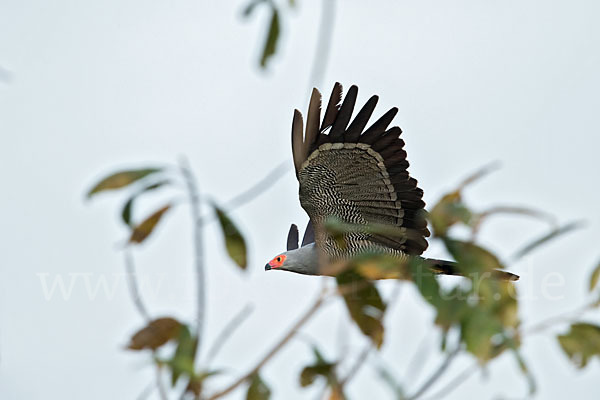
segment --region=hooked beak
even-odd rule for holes
[[[271,270],[273,268],[268,264],[266,264],[265,267],[265,271]]]

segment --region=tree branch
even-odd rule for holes
[[[463,383],[478,370],[479,366],[477,362],[475,362],[465,369],[434,394],[426,400],[438,400],[446,396]]]
[[[289,330],[256,365],[252,369],[226,388],[216,393],[209,397],[209,400],[213,400],[225,396],[246,381],[256,373],[291,339],[295,336],[298,331],[315,313],[321,306],[326,299],[326,291],[322,289],[318,297],[311,306],[298,320]]]
[[[579,317],[588,311],[592,309],[598,304],[598,299],[593,301],[585,304],[573,310],[566,312],[553,316],[547,318],[521,330],[521,335],[537,333],[546,329],[557,323],[566,322],[570,322],[575,319]]]
[[[197,345],[196,350],[198,354],[201,348],[203,328],[204,328],[205,310],[205,280],[204,267],[202,230],[201,209],[201,200],[199,191],[197,187],[196,181],[190,168],[189,163],[186,158],[182,158],[180,162],[180,169],[186,184],[190,205],[192,217],[194,242],[194,249],[197,286],[197,310],[196,333]]]
[[[217,339],[209,351],[206,360],[206,365],[210,364],[210,363],[226,342],[233,333],[250,314],[254,308],[248,303],[244,308],[237,313],[228,323],[217,336]]]
[[[140,314],[146,321],[150,321],[151,319],[146,307],[143,302],[140,295],[139,289],[133,256],[131,250],[127,247],[125,247],[124,252],[124,260],[129,291],[133,302],[136,308]]]
[[[322,4],[322,9],[318,36],[314,59],[309,81],[309,90],[311,90],[313,86],[318,86],[322,84],[323,77],[329,58],[335,18],[335,0],[321,0]]]
[[[414,400],[418,398],[424,394],[443,374],[451,364],[454,359],[461,349],[460,342],[453,351],[447,354],[447,355],[442,363],[423,384],[413,395],[405,399],[408,400]]]
[[[369,341],[367,345],[363,350],[345,377],[340,380],[339,385],[340,391],[342,391],[343,387],[355,376],[362,366],[368,357],[368,356],[374,347],[373,342]],[[389,308],[397,299],[400,293],[401,287],[402,287],[400,282],[397,282],[392,293],[391,294],[386,306],[386,310],[389,310]],[[382,313],[379,317],[380,323],[387,313]]]
[[[285,175],[286,172],[290,169],[292,164],[291,161],[286,159],[279,164],[260,180],[249,188],[235,196],[224,204],[224,209],[230,211],[243,205],[251,201],[262,194],[278,180]]]

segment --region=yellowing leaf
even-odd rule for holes
[[[576,323],[571,325],[570,331],[566,334],[558,336],[558,340],[563,350],[578,369],[586,366],[589,359],[594,356],[600,357],[600,326],[584,323]]]
[[[215,205],[213,205],[215,211],[217,215],[223,234],[227,252],[230,257],[240,268],[245,269],[247,265],[247,251],[245,241],[241,233],[226,214],[219,208]]]
[[[129,241],[131,243],[142,243],[153,231],[163,216],[165,212],[169,210],[170,206],[171,205],[167,205],[156,211],[134,228],[130,236]]]
[[[380,295],[375,285],[353,270],[349,270],[341,273],[336,276],[338,287],[342,291],[345,302],[350,315],[362,332],[371,339],[378,349],[382,344],[384,336],[384,327],[382,323],[383,314],[385,310],[385,306]]]
[[[469,224],[474,214],[462,203],[461,195],[459,191],[455,191],[444,196],[433,208],[429,214],[435,236],[445,236],[451,226],[459,222],[463,222],[465,224]]]
[[[338,382],[335,372],[336,363],[327,362],[316,347],[313,347],[313,352],[316,359],[314,363],[303,368],[300,375],[300,386],[305,387],[312,385],[318,376],[325,378],[329,385],[335,386]]]
[[[590,278],[589,289],[591,291],[593,291],[597,285],[599,280],[600,280],[600,262],[593,271]]]
[[[175,319],[168,317],[154,319],[145,327],[135,333],[132,337],[128,346],[128,348],[133,350],[150,349],[154,350],[175,338],[179,335],[181,324]]]
[[[87,197],[90,197],[97,193],[108,190],[113,190],[125,187],[153,173],[161,171],[161,168],[148,168],[144,169],[138,169],[121,171],[114,173],[103,179],[99,182],[88,192]]]
[[[264,381],[261,378],[257,372],[250,378],[250,385],[247,392],[246,396],[246,400],[269,400],[271,395],[271,391]]]
[[[406,262],[395,257],[380,253],[372,252],[361,254],[353,258],[352,263],[357,272],[358,272],[364,277],[370,280],[387,279],[399,279],[408,280],[411,276]]]

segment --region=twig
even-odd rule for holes
[[[194,246],[195,264],[197,283],[197,310],[196,333],[197,344],[196,352],[200,354],[205,315],[205,286],[204,263],[202,244],[203,242],[202,237],[201,200],[199,191],[197,187],[196,181],[190,168],[189,163],[185,157],[180,160],[180,169],[186,183],[191,210],[193,226]]]
[[[226,388],[216,393],[209,397],[209,400],[213,400],[225,396],[247,380],[261,369],[291,338],[293,338],[298,331],[316,312],[327,298],[326,291],[321,290],[319,296],[311,306],[289,330],[257,364],[252,369]]]
[[[250,314],[253,310],[253,305],[247,304],[244,308],[237,313],[221,331],[217,336],[217,339],[209,351],[206,360],[205,364],[208,366],[226,342],[231,336],[234,332]]]
[[[145,400],[148,398],[155,386],[155,384],[156,383],[152,382],[150,384],[146,386],[142,392],[136,397],[136,400]]]
[[[494,161],[484,166],[471,175],[464,179],[459,185],[456,190],[456,192],[460,192],[467,186],[478,180],[484,176],[492,172],[500,167],[500,162]]]
[[[404,377],[403,381],[412,381],[418,378],[426,360],[428,359],[430,352],[431,346],[427,346],[430,338],[430,333],[433,331],[428,331],[429,334],[425,334],[421,339],[418,345],[407,366]]]
[[[373,348],[372,343],[369,343],[363,350],[358,357],[354,364],[350,369],[346,376],[340,380],[339,385],[340,389],[344,387],[356,374],[360,369],[368,357]]]
[[[373,344],[370,340],[367,346],[363,350],[345,377],[340,380],[339,385],[340,391],[342,391],[343,387],[355,376],[362,366],[367,359],[369,354],[374,348]],[[386,309],[389,310],[389,308],[397,299],[400,293],[402,287],[400,282],[397,282],[392,293],[391,294],[386,306]],[[381,313],[379,317],[379,322],[383,319],[386,313]]]
[[[162,368],[160,364],[156,364],[156,383],[159,394],[161,400],[168,400],[168,397],[164,383],[162,380],[161,371],[162,373]]]
[[[537,333],[546,329],[557,323],[565,322],[569,322],[579,317],[596,306],[599,300],[595,300],[585,304],[573,310],[549,317],[530,326],[521,330],[521,335]]]
[[[130,249],[126,247],[124,250],[124,259],[127,279],[130,295],[135,306],[140,314],[146,321],[150,321],[151,319],[146,307],[143,302],[140,295],[139,289],[133,256],[133,255]]]
[[[288,160],[283,161],[270,171],[266,176],[246,190],[236,195],[225,203],[224,208],[228,213],[250,202],[264,193],[265,193],[265,190],[273,186],[275,182],[282,178],[291,167],[292,163]],[[208,213],[201,217],[201,225],[205,225],[214,221],[217,219],[213,213]]]
[[[328,61],[329,57],[335,18],[335,0],[321,0],[322,4],[322,9],[318,36],[314,59],[309,82],[309,91],[314,86],[319,86],[322,82],[323,77]]]
[[[285,175],[286,172],[290,169],[292,164],[288,159],[280,163],[259,181],[246,190],[233,197],[233,198],[226,202],[224,208],[228,211],[239,207],[251,201],[262,194],[278,180]]]
[[[504,214],[522,215],[531,217],[546,221],[551,227],[556,228],[557,226],[556,218],[552,215],[548,213],[524,207],[512,206],[496,206],[477,214],[475,221],[471,228],[472,241],[474,240],[478,233],[483,221],[491,215]]]
[[[418,398],[424,394],[443,374],[451,364],[454,359],[459,352],[461,348],[460,343],[452,352],[448,353],[444,360],[440,365],[433,373],[421,386],[413,395],[406,398],[406,400],[414,400]]]
[[[429,400],[438,400],[446,396],[463,383],[477,371],[479,366],[477,362],[475,362],[465,369],[434,394],[426,399]]]

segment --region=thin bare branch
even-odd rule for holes
[[[181,173],[185,181],[189,198],[192,217],[194,244],[194,256],[196,275],[197,293],[197,310],[196,323],[197,353],[200,353],[205,316],[205,284],[204,263],[202,229],[201,210],[201,199],[195,178],[189,166],[189,163],[185,157],[180,160],[180,167]]]
[[[427,398],[427,400],[438,400],[448,395],[462,384],[478,370],[480,365],[476,362],[466,368],[434,394]]]
[[[458,192],[463,190],[467,186],[478,180],[484,176],[492,172],[500,167],[500,163],[497,161],[488,164],[469,176],[464,180],[460,183],[456,190]]]
[[[131,249],[125,246],[124,251],[124,262],[126,270],[126,274],[128,285],[130,295],[135,306],[138,311],[143,318],[147,321],[151,320],[150,314],[148,312],[146,307],[141,298],[140,294],[139,289],[133,256]]]
[[[432,347],[429,343],[431,336],[431,334],[435,331],[429,330],[426,334],[422,336],[416,349],[411,357],[406,369],[403,380],[406,382],[412,382],[418,378],[422,370],[425,363],[430,355],[430,351]]]
[[[533,241],[525,246],[519,250],[512,256],[513,260],[516,260],[528,254],[540,246],[557,237],[574,230],[584,227],[583,221],[575,221],[565,225],[561,227],[556,228],[547,234]]]
[[[159,395],[161,400],[168,400],[168,396],[164,383],[162,379],[162,368],[160,364],[156,364],[156,383]]]
[[[154,389],[156,385],[155,382],[152,382],[146,386],[143,390],[136,398],[136,400],[146,400],[150,395]]]
[[[481,226],[482,222],[488,218],[489,216],[501,214],[520,215],[535,218],[546,222],[553,228],[557,228],[557,222],[555,217],[548,213],[524,207],[512,206],[496,206],[477,214],[475,222],[472,226],[472,238],[475,238]]]
[[[213,400],[225,396],[242,384],[261,369],[270,359],[282,349],[287,342],[295,336],[298,331],[317,311],[328,297],[326,290],[321,290],[317,298],[311,306],[288,331],[260,360],[252,369],[226,388],[216,393],[209,397],[209,400]]]
[[[342,391],[344,386],[357,374],[360,369],[367,359],[374,347],[373,342],[369,341],[345,377],[340,380],[339,385],[340,391]],[[397,282],[391,294],[386,306],[386,311],[395,303],[399,296],[401,291],[401,282]],[[389,313],[380,313],[379,319],[380,321]]]
[[[362,351],[349,371],[345,377],[340,380],[339,385],[341,389],[355,376],[362,366],[366,360],[373,349],[373,346],[370,342]]]
[[[292,164],[288,159],[279,164],[260,180],[249,188],[235,196],[224,204],[224,208],[228,211],[235,209],[253,200],[262,194],[268,189],[274,185],[274,183],[284,176],[287,171],[291,168]]]
[[[309,81],[309,92],[314,87],[319,87],[322,83],[323,77],[328,63],[332,39],[335,20],[335,0],[321,0],[322,7],[321,16],[316,49]]]
[[[421,386],[421,387],[417,389],[413,395],[406,398],[406,400],[414,400],[418,398],[424,394],[444,373],[461,350],[461,347],[459,343],[454,350],[448,353],[441,364]]]
[[[244,308],[237,313],[225,326],[222,330],[217,336],[217,340],[208,352],[205,364],[209,365],[227,341],[232,335],[239,326],[249,317],[253,310],[253,305],[247,304]]]
[[[521,329],[521,335],[524,335],[538,333],[558,324],[567,322],[571,322],[577,319],[587,312],[593,309],[597,306],[599,302],[597,299],[593,301],[585,304],[573,310],[549,317],[530,326]]]

